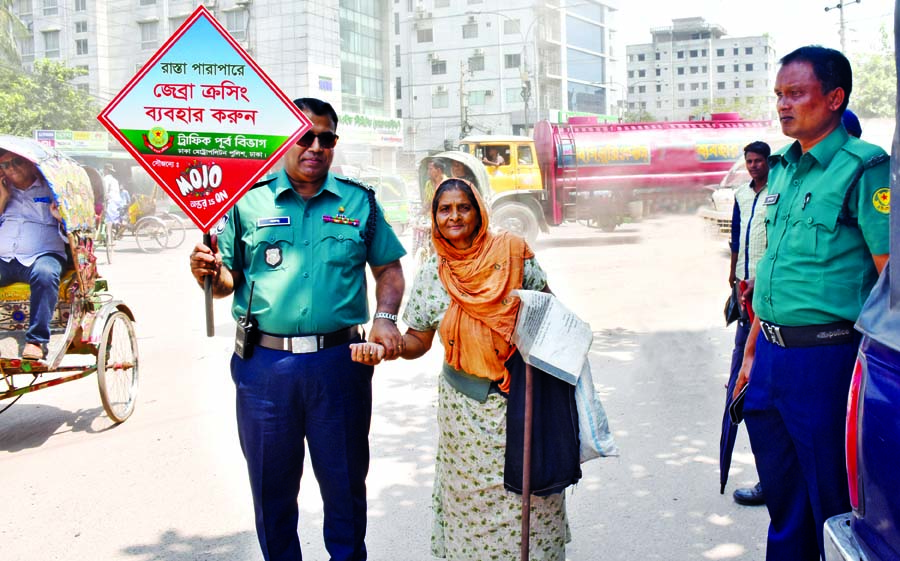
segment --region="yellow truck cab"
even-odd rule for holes
[[[532,138],[523,136],[507,136],[491,135],[489,136],[468,136],[460,142],[460,150],[473,155],[484,164],[488,172],[492,190],[495,194],[518,190],[539,190],[543,187]]]
[[[504,227],[532,241],[537,237],[538,229],[546,231],[547,228],[540,202],[543,186],[533,139],[525,136],[501,135],[468,136],[460,141],[459,150],[470,154],[483,164],[487,172],[492,194],[492,220],[497,224],[504,223]]]

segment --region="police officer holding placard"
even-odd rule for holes
[[[234,294],[233,313],[239,324],[231,371],[235,383],[239,438],[249,471],[259,542],[266,561],[295,561],[301,558],[298,534],[298,496],[306,442],[323,499],[325,545],[333,561],[358,561],[366,559],[366,478],[369,462],[368,434],[372,402],[371,387],[372,367],[351,361],[350,344],[361,340],[360,325],[369,321],[365,268],[368,263],[376,283],[376,309],[370,340],[384,344],[385,358],[396,358],[402,350],[402,339],[395,323],[405,284],[399,259],[405,252],[367,186],[329,173],[336,142],[337,115],[331,105],[318,99],[302,98],[294,101],[314,125],[283,157],[284,169],[274,179],[252,188],[224,217],[213,249],[198,243],[191,255],[191,271],[200,285],[210,275],[216,298]]]
[[[815,45],[797,49],[782,59],[775,85],[778,112],[783,132],[797,141],[770,157],[769,193],[765,201],[768,248],[758,264],[753,305],[757,316],[748,339],[734,395],[750,380],[743,410],[771,522],[768,531],[767,560],[818,561],[823,554],[823,524],[828,517],[850,510],[844,455],[844,425],[849,386],[860,336],[853,328],[861,307],[887,260],[889,248],[889,162],[884,150],[850,136],[840,122],[853,88],[850,63],[840,52]]]

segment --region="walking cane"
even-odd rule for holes
[[[533,376],[531,365],[525,363],[525,406],[524,429],[523,456],[522,497],[521,561],[528,561],[529,557],[530,533],[530,515],[531,493],[530,489],[532,432],[533,414],[533,391],[532,380]]]

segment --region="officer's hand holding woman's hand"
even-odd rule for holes
[[[404,348],[403,338],[398,329],[395,323],[387,319],[378,318],[373,321],[370,339],[373,343],[377,343],[383,346],[385,360],[393,360],[400,357],[403,352]]]
[[[385,348],[381,345],[377,343],[367,342],[350,344],[351,356],[353,361],[373,366],[378,364],[385,358]]]

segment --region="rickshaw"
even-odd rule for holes
[[[95,221],[94,196],[88,174],[76,162],[53,149],[30,139],[0,134],[0,148],[14,153],[34,163],[53,192],[62,217],[61,229],[67,237],[67,263],[60,282],[59,300],[51,321],[51,338],[45,359],[31,360],[6,356],[0,357],[0,400],[14,400],[0,409],[1,414],[24,394],[82,378],[97,372],[101,405],[114,423],[124,422],[134,411],[138,388],[138,351],[132,310],[108,292],[107,282],[98,275],[94,250]],[[22,347],[29,321],[30,289],[28,283],[16,283],[0,287],[0,338],[4,339],[4,350],[8,350],[7,339],[12,338],[18,347]]]
[[[138,248],[145,253],[156,253],[164,249],[178,248],[185,240],[187,229],[186,222],[174,213],[165,211],[159,212],[157,206],[158,187],[154,186],[152,195],[136,194],[126,204],[112,212],[105,212],[98,219],[98,233],[95,241],[107,248],[107,262],[111,264],[112,248],[129,232],[134,235]]]
[[[414,258],[415,268],[421,266],[433,252],[433,246],[431,240],[431,197],[433,193],[426,193],[426,184],[429,180],[428,171],[428,164],[435,159],[443,161],[447,168],[448,177],[452,177],[451,168],[453,162],[461,163],[464,169],[463,178],[471,182],[478,190],[489,209],[492,197],[488,173],[483,164],[473,155],[459,151],[446,151],[423,158],[418,165],[419,203],[418,209],[411,210],[410,222],[413,240],[412,254]]]

